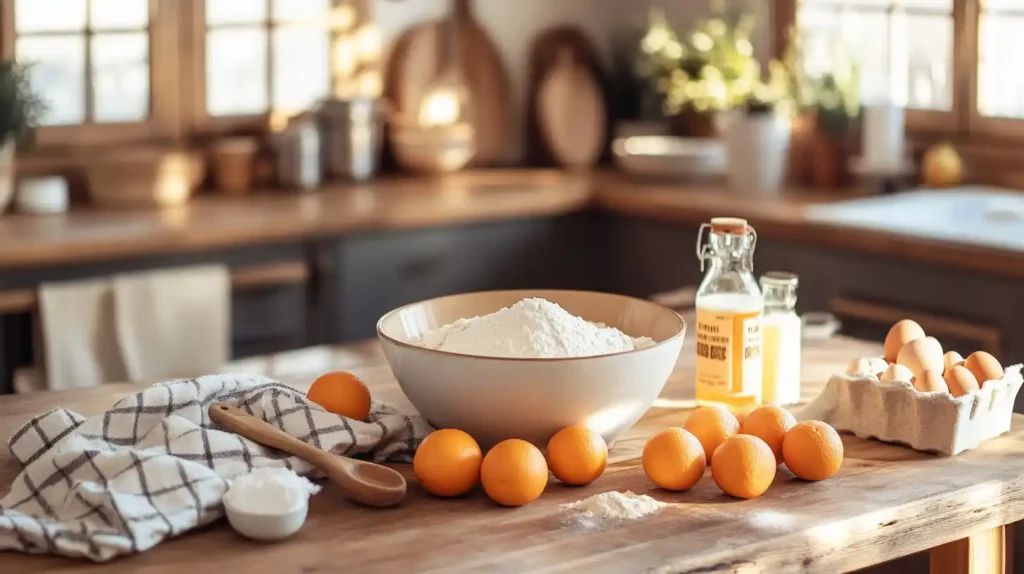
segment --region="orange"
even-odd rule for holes
[[[437,496],[446,497],[458,496],[467,492],[475,486],[479,479],[482,460],[482,453],[478,443],[468,434],[458,429],[442,429],[430,433],[422,442],[414,455],[413,464],[414,474],[428,492]]]
[[[775,456],[777,464],[781,464],[783,460],[782,448],[785,435],[797,422],[793,415],[786,410],[776,406],[762,406],[751,412],[743,421],[740,426],[740,433],[755,436],[763,440],[772,450]]]
[[[722,491],[731,496],[746,499],[758,497],[764,493],[773,482],[776,472],[776,461],[771,449],[762,439],[749,435],[736,435],[725,440],[718,448],[712,461],[712,478]]]
[[[353,374],[343,371],[327,372],[316,379],[307,392],[307,398],[320,406],[326,411],[357,420],[364,421],[368,418],[370,410],[370,392],[364,383]]]
[[[598,478],[604,472],[607,462],[608,449],[604,439],[597,433],[583,425],[573,425],[565,428],[556,433],[549,441],[547,447],[547,464],[552,472],[561,482],[571,485],[585,485]]]
[[[843,442],[835,429],[826,423],[819,421],[805,421],[797,424],[786,434],[783,445],[783,458],[786,465],[793,474],[802,479],[815,481],[829,478],[836,474],[842,465],[844,454]]]
[[[710,463],[716,448],[726,439],[737,434],[739,429],[739,423],[734,415],[724,408],[715,406],[701,406],[694,410],[686,421],[684,428],[695,436],[703,446],[706,460]]]
[[[706,466],[706,461],[703,447],[698,439],[691,433],[681,428],[671,427],[653,436],[645,444],[642,455],[642,466],[647,477],[659,487],[666,490],[677,491],[687,490],[695,485],[703,476]]]
[[[548,481],[548,468],[544,456],[538,448],[530,443],[520,439],[507,439],[494,446],[484,457],[481,469],[481,482],[485,492],[494,501],[505,506],[521,506],[534,501],[543,493]]]

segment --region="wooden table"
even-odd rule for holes
[[[803,483],[781,468],[773,487],[760,500],[740,501],[724,496],[708,476],[687,493],[660,492],[645,478],[638,459],[646,438],[666,426],[682,424],[693,395],[693,347],[688,344],[664,392],[642,421],[614,446],[606,475],[587,487],[571,488],[552,481],[539,501],[518,509],[500,508],[478,491],[459,500],[430,498],[411,480],[409,498],[395,509],[373,510],[355,505],[329,489],[312,499],[308,523],[296,537],[277,545],[259,545],[242,539],[223,522],[162,544],[146,553],[98,565],[64,559],[6,553],[0,557],[0,572],[87,571],[143,573],[170,570],[246,572],[519,572],[821,572],[830,574],[862,568],[931,548],[932,573],[1013,572],[1005,560],[1005,525],[1024,518],[1024,416],[1015,419],[1012,432],[958,457],[942,458],[845,435],[846,460],[838,477],[819,483]],[[318,373],[333,368],[351,369],[369,383],[376,398],[409,407],[374,343],[331,349],[316,349],[247,363],[246,370],[263,370],[301,388]],[[566,525],[558,505],[608,490],[633,490],[672,504],[668,509],[638,521],[596,530]],[[115,384],[100,389],[0,398],[0,436],[6,437],[32,414],[60,405],[93,415],[139,387]],[[804,348],[805,399],[819,391],[830,374],[843,368],[853,357],[880,353],[880,345],[840,338]],[[8,453],[0,454],[0,493],[6,492],[17,470]]]

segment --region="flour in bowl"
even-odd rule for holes
[[[426,348],[462,354],[508,358],[567,358],[603,355],[645,348],[655,344],[652,339],[645,337],[634,338],[614,328],[589,322],[568,312],[558,305],[542,298],[529,298],[491,314],[481,317],[465,318],[426,333],[413,343]]]

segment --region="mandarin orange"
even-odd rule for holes
[[[478,444],[469,434],[457,429],[442,429],[430,433],[422,442],[414,455],[413,464],[414,474],[428,492],[437,496],[450,497],[462,495],[472,489],[478,483],[482,462],[482,453]]]
[[[310,387],[306,395],[308,399],[319,405],[329,412],[361,421],[366,421],[369,415],[371,404],[370,392],[364,383],[357,377],[351,373],[340,371],[326,373],[318,377]]]
[[[484,457],[481,468],[481,483],[486,494],[497,503],[506,506],[521,506],[534,501],[543,493],[548,481],[548,468],[544,456],[538,448],[529,442],[519,439],[507,439],[492,447]]]

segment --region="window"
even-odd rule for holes
[[[953,133],[959,137],[974,140],[996,137],[1024,135],[1024,63],[1019,54],[1024,45],[1024,2],[1020,0],[778,0],[776,11],[776,34],[793,23],[804,36],[807,66],[811,68],[827,65],[826,44],[829,38],[839,39],[858,55],[862,68],[862,96],[866,104],[884,95],[908,107],[907,122],[910,131]]]
[[[379,40],[374,29],[366,24],[366,0],[0,0],[0,56],[31,64],[31,82],[50,105],[37,140],[43,150],[109,144],[175,141],[192,135],[242,126],[265,128],[268,114],[289,115],[306,109],[329,93],[351,93],[353,83],[379,90]]]
[[[272,109],[294,111],[305,109],[330,91],[330,40],[327,19],[331,6],[331,0],[206,0],[205,109],[210,116],[224,116],[265,114]]]

